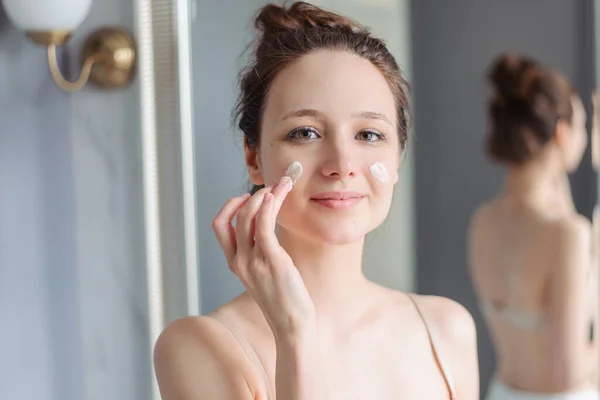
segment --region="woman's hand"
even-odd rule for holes
[[[250,197],[248,194],[228,200],[213,221],[213,229],[226,257],[229,268],[240,280],[249,293],[255,300],[262,311],[276,338],[285,340],[315,329],[315,312],[313,303],[299,273],[291,258],[280,245],[274,233],[277,215],[282,204],[292,187],[292,183],[289,177],[284,177],[273,187],[266,187]],[[233,227],[234,217],[237,223]]]

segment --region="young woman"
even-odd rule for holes
[[[591,223],[576,212],[572,201],[567,175],[578,167],[587,142],[585,110],[580,99],[563,75],[543,67],[532,59],[513,55],[502,55],[494,63],[488,75],[495,91],[489,107],[490,131],[488,139],[488,154],[508,168],[506,182],[497,197],[480,207],[473,216],[469,241],[470,265],[474,285],[490,330],[498,358],[497,376],[488,393],[488,400],[515,399],[598,399],[599,393],[594,389],[598,363],[598,338],[594,328],[598,320],[596,309],[598,287],[592,260]]]
[[[282,400],[357,399],[475,399],[479,398],[475,330],[471,316],[463,307],[448,299],[399,293],[366,280],[361,263],[365,235],[381,225],[389,211],[403,153],[407,144],[408,85],[384,43],[354,21],[300,1],[288,7],[269,5],[261,9],[255,21],[259,34],[253,63],[241,74],[238,110],[239,126],[244,136],[247,169],[254,187],[250,194],[230,199],[214,219],[213,227],[232,272],[240,279],[247,291],[208,315],[184,318],[168,326],[156,344],[155,365],[163,400],[278,399]]]

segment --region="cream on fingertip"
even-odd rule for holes
[[[284,175],[281,180],[280,179],[279,185],[285,185],[287,188],[288,192],[292,190],[293,184],[292,178],[286,175]]]

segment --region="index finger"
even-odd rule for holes
[[[232,224],[234,218],[238,211],[246,202],[250,196],[248,193],[241,196],[230,199],[224,204],[213,220],[212,225],[213,230],[229,264],[232,262],[237,250],[236,231]]]
[[[287,176],[283,176],[277,185],[273,190],[272,193],[274,197],[273,216],[273,221],[275,224],[277,216],[284,201],[287,196],[291,190],[293,185],[292,184],[292,180]]]

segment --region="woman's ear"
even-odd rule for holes
[[[554,137],[555,137],[556,142],[560,149],[565,150],[567,149],[571,134],[571,128],[570,124],[563,120],[559,120],[556,126],[555,133]]]
[[[255,185],[264,185],[264,180],[262,176],[262,173],[259,158],[259,153],[258,149],[252,149],[248,146],[246,137],[244,137],[244,147],[246,164],[251,182]]]

